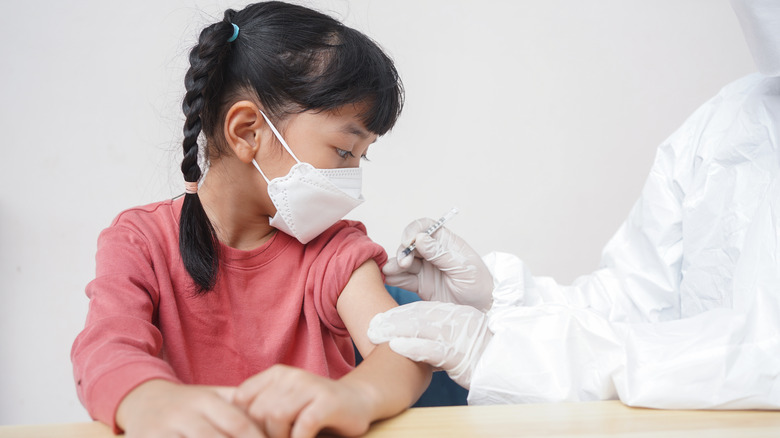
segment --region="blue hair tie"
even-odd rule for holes
[[[233,27],[234,30],[232,36],[226,41],[230,43],[236,40],[238,36],[239,32],[239,28],[236,24],[232,23],[231,23]]]

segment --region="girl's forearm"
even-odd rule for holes
[[[395,353],[385,344],[377,345],[356,369],[341,378],[341,382],[355,387],[366,394],[372,411],[372,421],[391,417],[401,412],[413,404],[425,390],[430,382],[433,368],[424,363],[417,363]]]

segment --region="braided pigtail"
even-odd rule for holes
[[[183,147],[184,156],[181,167],[187,189],[184,197],[180,220],[179,248],[184,266],[195,283],[198,293],[204,293],[214,288],[219,267],[219,242],[214,228],[205,212],[197,191],[197,184],[202,174],[198,159],[200,149],[198,142],[203,126],[203,120],[219,104],[217,100],[222,88],[224,61],[230,52],[229,40],[234,31],[234,27],[228,19],[234,14],[230,10],[225,13],[226,20],[207,27],[200,34],[198,44],[191,50],[189,58],[190,66],[185,76],[186,92],[182,106],[185,117]]]

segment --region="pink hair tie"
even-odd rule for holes
[[[197,194],[198,190],[198,182],[191,182],[185,181],[185,193],[188,194]]]

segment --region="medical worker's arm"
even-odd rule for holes
[[[768,178],[777,185],[778,172],[776,160],[756,157],[760,150],[776,151],[776,119],[770,116],[776,97],[756,98],[750,110],[745,108],[746,93],[777,90],[752,77],[730,86],[694,113],[684,125],[661,146],[641,196],[623,225],[604,250],[601,268],[566,287],[549,278],[534,277],[519,259],[502,253],[484,257],[495,279],[494,304],[488,316],[492,337],[475,367],[470,384],[469,404],[596,400],[620,397],[626,404],[662,408],[743,408],[780,407],[778,353],[780,327],[778,261],[780,254],[778,225],[780,194],[766,192]],[[698,249],[694,240],[686,239],[687,265],[702,257],[722,257],[727,263],[742,251],[738,273],[754,266],[762,271],[739,275],[716,291],[699,270],[696,283],[689,279],[687,295],[689,306],[698,297],[712,297],[724,292],[722,309],[683,314],[680,286],[684,271],[683,234],[705,236],[713,222],[684,222],[691,212],[712,218],[721,208],[725,219],[757,228],[738,248],[706,246]],[[763,195],[764,209],[735,212],[727,207],[738,201],[736,189],[748,200]],[[713,189],[712,175],[726,177],[740,173],[731,185]],[[725,147],[719,160],[707,155],[707,148]],[[762,242],[767,245],[762,257],[747,257]],[[706,198],[703,210],[690,208]],[[726,130],[733,130],[728,143],[723,143]]]
[[[425,217],[414,221],[404,229],[399,249],[396,258],[391,258],[383,268],[387,283],[417,293],[421,298],[431,301],[441,301],[469,305],[483,311],[490,308],[492,301],[492,279],[490,273],[478,254],[461,238],[444,227],[440,228],[433,236],[424,233],[435,221]],[[417,247],[412,254],[405,256],[401,253],[413,240]]]
[[[371,422],[398,414],[416,401],[430,382],[431,368],[425,364],[416,363],[393,352],[386,344],[375,346],[371,344],[366,335],[370,319],[376,314],[396,306],[395,301],[385,291],[378,265],[370,259],[356,270],[338,299],[337,309],[364,359],[358,367],[337,381],[317,376],[298,369],[278,365],[244,382],[237,390],[235,402],[252,416],[270,436],[313,437],[323,428],[336,433],[351,436],[364,434]]]
[[[732,304],[729,308],[714,309],[690,318],[658,324],[643,324],[632,326],[626,336],[625,370],[614,377],[620,398],[630,405],[664,408],[745,409],[780,409],[780,173],[776,173],[770,188],[766,191],[747,231],[739,262],[734,272]]]
[[[461,283],[463,297],[489,289],[493,290],[490,330],[477,332],[480,336],[467,341],[462,337],[450,337],[451,331],[441,330],[445,335],[436,334],[437,323],[429,319],[431,309],[415,306],[386,312],[387,317],[372,324],[374,341],[389,341],[395,351],[417,360],[421,360],[443,369],[459,384],[471,389],[470,400],[479,399],[480,387],[474,388],[469,379],[480,357],[471,352],[484,350],[497,325],[505,329],[494,343],[519,356],[503,361],[511,374],[516,367],[540,365],[540,373],[552,381],[537,388],[545,393],[532,396],[532,400],[582,400],[615,398],[615,388],[605,380],[618,365],[622,341],[609,322],[638,322],[668,320],[679,317],[678,279],[681,260],[681,199],[674,178],[675,154],[670,144],[658,155],[643,193],[627,220],[604,250],[602,268],[591,274],[579,277],[573,285],[562,285],[547,277],[534,277],[521,260],[508,254],[494,253],[478,260],[465,242],[444,228],[432,236],[419,234],[418,252],[436,261],[437,253],[456,253],[467,267],[487,264],[490,274],[480,276],[493,280],[492,286],[470,291],[468,283]],[[412,266],[398,274],[397,261],[391,260],[385,268],[387,280],[411,289],[418,288],[423,298],[455,302],[442,280],[458,265],[446,266],[425,262],[419,271]],[[584,339],[598,339],[598,346],[610,351],[584,381],[576,377],[577,369],[569,370],[568,360]],[[515,337],[519,343],[527,341],[535,345],[549,342],[553,348],[529,360],[523,356],[536,354],[513,344]],[[495,384],[496,390],[509,392],[509,401],[517,390],[512,382]],[[405,238],[426,226],[425,222],[407,227]],[[575,330],[579,323],[567,324],[570,312],[579,315],[582,326]],[[536,358],[558,364],[554,368],[535,362]],[[454,308],[449,311],[468,315],[467,309]],[[558,372],[569,376],[559,380]],[[559,350],[567,356],[552,353]],[[449,351],[445,357],[440,351]]]
[[[620,398],[627,405],[671,409],[776,409],[780,407],[780,272],[780,229],[772,221],[780,212],[780,181],[776,181],[775,194],[766,195],[774,207],[766,205],[759,211],[747,237],[740,264],[734,276],[735,308],[710,310],[694,317],[660,323],[633,323],[613,322],[593,310],[552,303],[530,306],[505,306],[490,312],[490,331],[482,328],[481,321],[488,318],[473,308],[445,303],[417,302],[387,311],[372,320],[369,335],[374,342],[389,341],[394,351],[416,360],[424,361],[445,370],[460,384],[470,388],[469,404],[481,404],[580,401]],[[507,255],[495,254],[485,258],[493,265],[502,265],[496,289],[507,294],[518,286],[520,262]],[[449,322],[441,318],[445,313]]]
[[[676,152],[669,143],[659,153],[640,199],[623,225],[604,250],[601,269],[591,274],[579,277],[572,285],[562,285],[547,277],[534,277],[522,260],[508,254],[492,253],[479,260],[465,242],[444,228],[432,236],[418,233],[420,254],[436,261],[438,252],[452,252],[451,245],[467,266],[487,265],[492,285],[475,291],[464,287],[462,295],[492,289],[492,309],[489,313],[490,329],[468,343],[462,339],[450,343],[450,336],[435,334],[435,323],[429,320],[430,310],[414,306],[404,309],[393,309],[372,325],[374,341],[386,341],[397,338],[389,344],[399,353],[444,369],[456,382],[470,389],[469,401],[481,399],[482,386],[472,385],[468,377],[474,375],[480,358],[470,351],[496,351],[496,360],[489,363],[499,371],[486,371],[488,376],[501,376],[500,367],[506,366],[506,382],[490,383],[491,389],[503,393],[506,401],[510,403],[522,388],[525,400],[587,400],[613,398],[617,395],[611,382],[605,382],[621,360],[622,332],[617,333],[609,321],[632,322],[657,321],[679,317],[679,300],[677,288],[681,258],[681,196],[674,180]],[[431,298],[452,302],[446,287],[430,278],[447,278],[452,267],[424,263],[419,271],[411,267],[399,274],[396,261],[391,260],[385,268],[388,281],[404,281],[401,287],[419,287],[421,297],[426,289],[422,280],[427,279],[427,290],[440,294]],[[579,379],[576,364],[584,358],[575,358],[581,344],[597,340],[595,350],[585,346],[583,351],[607,351],[589,358],[600,362],[593,364],[587,379]],[[538,364],[540,377],[527,382],[512,378],[518,368],[527,367],[535,370]],[[427,350],[433,353],[422,357],[420,345],[432,342],[443,346]],[[505,360],[500,360],[500,348],[487,348],[487,343],[499,327],[492,343],[506,349]],[[426,225],[412,223],[405,232],[405,239]],[[446,358],[434,353],[450,347],[450,357]],[[569,324],[571,314],[579,315]],[[540,345],[544,350],[540,353],[534,352]],[[455,310],[466,315],[466,309]],[[420,324],[407,322],[416,319]],[[525,348],[518,345],[528,342]]]
[[[488,313],[490,330],[493,335],[481,358],[474,358],[469,367],[474,370],[471,382],[458,382],[470,388],[469,403],[595,400],[617,397],[611,375],[623,364],[624,323],[668,320],[680,317],[678,289],[682,242],[680,194],[676,180],[680,143],[667,143],[661,147],[642,194],[625,222],[604,250],[601,270],[578,278],[572,285],[562,285],[548,277],[534,277],[522,260],[508,254],[494,253],[483,258],[494,278],[492,308]],[[387,327],[400,324],[404,318],[393,316],[398,310],[392,310],[382,324],[384,339],[407,337],[393,332]],[[463,349],[463,343],[453,347]]]
[[[490,327],[495,333],[475,368],[468,403],[479,404],[597,400],[618,397],[627,405],[671,409],[780,409],[780,269],[780,229],[776,220],[780,211],[780,180],[775,180],[774,194],[767,193],[767,202],[757,212],[746,238],[746,243],[733,279],[733,308],[713,309],[692,317],[667,322],[630,324],[611,322],[593,311],[554,304],[507,309],[491,316]]]

